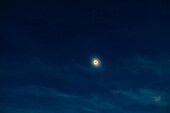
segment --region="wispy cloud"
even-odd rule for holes
[[[142,89],[128,90],[132,88],[128,86],[131,83],[126,83],[126,78],[128,79],[135,76],[128,76],[132,74],[137,76],[139,73],[143,73],[145,70],[149,70],[155,73],[156,75],[167,76],[169,72],[168,68],[169,66],[169,59],[157,58],[152,58],[150,59],[146,57],[137,55],[139,56],[123,59],[115,59],[114,61],[110,61],[111,64],[115,64],[110,67],[105,66],[102,71],[97,72],[93,73],[89,67],[78,63],[74,63],[77,61],[70,62],[66,65],[62,65],[55,63],[50,63],[38,57],[32,57],[27,60],[11,61],[1,61],[0,74],[8,79],[12,78],[16,82],[15,80],[20,80],[21,84],[15,85],[17,83],[14,83],[13,87],[1,87],[1,89],[4,89],[3,92],[5,94],[4,99],[8,100],[7,106],[3,108],[11,113],[38,113],[36,112],[42,113],[46,112],[53,113],[73,113],[78,112],[101,113],[109,111],[112,112],[127,113],[123,110],[124,104],[119,105],[119,101],[126,103],[126,99],[115,100],[107,95],[101,96],[102,95],[101,91],[106,92],[112,87],[117,87],[115,88],[120,89],[127,84],[127,90],[117,90],[112,90],[112,94],[117,95],[121,94],[126,98],[131,99],[127,103],[133,102],[138,103],[142,105],[150,105],[165,106],[169,105],[169,95],[166,91],[161,91],[144,88]],[[19,107],[23,104],[18,102],[11,96],[16,95],[16,99],[21,98],[27,103],[25,103],[28,108]],[[48,79],[48,84],[44,83],[38,84],[39,80],[43,80],[44,79]],[[81,93],[75,94],[78,92],[85,91],[91,88],[92,90],[94,90],[85,94]],[[39,108],[41,107],[32,108],[33,105],[38,106],[46,106],[47,109]],[[36,79],[34,83],[23,83],[26,81]],[[132,81],[131,85],[139,83]],[[112,75],[115,75],[111,77],[116,79],[112,79],[108,78]],[[69,90],[66,92],[65,88],[67,86]],[[54,82],[55,83],[49,86],[50,82]],[[63,88],[64,90],[59,90],[58,87]],[[50,111],[49,109],[54,109],[54,111]],[[141,77],[149,77],[144,75]],[[147,80],[151,83],[153,81]],[[97,88],[101,90],[98,92]],[[12,105],[19,105],[16,107]],[[12,112],[8,110],[13,109]],[[115,77],[119,75],[119,78]],[[73,89],[75,91],[69,91]],[[28,110],[29,107],[32,110]],[[61,83],[56,83],[61,81]],[[65,83],[69,81],[66,85]],[[57,86],[55,88],[54,84]],[[121,79],[119,82],[118,79]],[[71,92],[74,94],[68,93]],[[84,75],[82,75],[82,71]]]
[[[108,68],[113,71],[111,72],[115,75],[129,75],[134,74],[132,75],[144,74],[142,73],[146,74],[146,73],[152,76],[153,75],[158,77],[162,77],[165,78],[170,79],[169,77],[170,71],[170,56],[156,56],[152,57],[141,55],[136,55],[136,56],[125,58],[118,58],[111,61],[115,65],[112,65]]]
[[[137,58],[136,56],[135,60],[141,68],[145,69],[152,70],[155,74],[163,76],[168,75],[170,74],[170,69],[169,71],[170,67],[170,57],[159,56],[152,59],[151,59],[137,55]]]
[[[157,91],[149,89],[141,89],[137,90],[127,90],[129,91],[123,90],[112,90],[112,94],[116,95],[120,95],[120,94],[129,98],[130,99],[131,99],[135,102],[145,105],[152,104],[160,106],[166,106],[170,104],[169,102],[170,96],[169,94],[163,91]]]
[[[22,97],[23,99],[23,104],[26,104],[27,108],[33,104],[36,104],[36,106],[45,106],[46,104],[46,102],[41,100],[48,99],[48,103],[45,109],[43,108],[40,109],[39,107],[34,109],[31,111],[32,108],[30,108],[29,112],[24,111],[24,113],[29,113],[35,112],[35,113],[39,112],[38,110],[43,113],[42,110],[48,110],[52,107],[53,110],[57,110],[54,113],[60,112],[63,113],[67,112],[72,113],[71,111],[76,112],[81,112],[85,111],[91,113],[98,113],[101,111],[105,111],[109,110],[112,111],[116,111],[120,112],[122,110],[114,104],[110,102],[110,100],[97,95],[93,95],[85,96],[76,95],[65,93],[62,92],[55,89],[46,87],[38,86],[21,86],[23,87],[18,87],[7,89],[4,90],[5,97],[10,99],[13,97],[10,95],[19,95],[14,98],[16,99]],[[4,108],[8,107],[6,108],[9,110],[15,107],[16,106],[21,106],[19,102],[17,101],[14,102],[9,100],[7,101],[10,102],[9,106],[5,106]],[[26,108],[21,108],[18,108],[18,110],[23,110]],[[17,111],[13,113],[21,113]],[[60,106],[60,110],[59,110],[58,106]],[[37,97],[33,99],[32,97]],[[57,108],[53,107],[56,106]],[[38,102],[41,101],[41,103]],[[14,103],[14,107],[13,105]]]

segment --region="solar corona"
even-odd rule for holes
[[[93,58],[92,61],[92,65],[96,67],[99,67],[100,65],[100,60],[96,58]]]

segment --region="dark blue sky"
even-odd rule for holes
[[[98,0],[47,0],[1,0],[0,11],[1,16],[0,21],[1,30],[0,37],[0,103],[0,113],[91,113],[169,113],[170,101],[170,2],[167,0],[142,0],[138,1],[134,0],[108,0],[102,1]],[[101,60],[101,68],[96,68],[91,65],[91,59],[98,58]]]

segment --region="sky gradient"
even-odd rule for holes
[[[0,103],[0,113],[169,113],[170,111],[170,28],[170,2],[165,0],[129,0],[112,0],[114,1],[107,0],[103,1],[97,0],[42,0],[1,0],[0,11],[1,16],[0,21],[1,30],[0,37]],[[101,64],[100,68],[94,67],[91,62],[94,57],[100,59]]]

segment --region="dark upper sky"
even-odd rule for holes
[[[0,90],[0,112],[5,113],[168,113],[170,104],[170,38],[170,2],[167,0],[142,0],[138,1],[134,0],[126,1],[128,0],[81,0],[28,0],[2,0],[0,4],[0,26],[1,30],[0,35]],[[101,62],[100,68],[95,68],[91,63],[92,58],[98,58]]]

